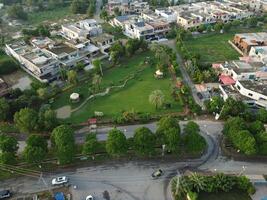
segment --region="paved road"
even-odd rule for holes
[[[102,199],[102,193],[106,190],[110,193],[111,199],[136,200],[149,200],[162,199],[169,200],[171,195],[168,188],[170,179],[176,175],[177,169],[183,168],[188,164],[193,167],[197,167],[203,164],[207,160],[213,161],[216,157],[216,145],[214,142],[222,129],[222,125],[220,122],[204,121],[197,121],[201,128],[201,132],[207,140],[209,144],[208,153],[203,156],[202,158],[194,160],[188,160],[185,162],[165,162],[161,160],[155,161],[144,161],[124,163],[117,163],[111,162],[103,165],[78,169],[64,174],[71,178],[71,184],[79,186],[76,190],[73,190],[74,200],[83,200],[87,194],[92,194],[96,196],[96,199]],[[29,193],[46,189],[43,184],[36,179],[26,178],[19,178],[19,179],[0,182],[1,188],[9,188],[20,193]],[[138,127],[145,126],[155,132],[156,123],[149,123],[151,124],[139,125],[123,126],[118,128],[124,131],[127,137],[131,137],[133,135],[133,131]],[[160,179],[154,180],[151,177],[151,173],[158,168],[163,168],[164,174]],[[107,132],[112,128],[104,128],[99,130],[98,139],[101,140],[106,140]],[[45,180],[50,184],[52,177],[63,175],[61,174],[49,174],[45,176]],[[85,136],[84,132],[77,134],[76,140],[81,141]],[[181,125],[185,124],[187,122],[181,122]]]
[[[195,86],[190,77],[185,68],[185,66],[180,54],[178,53],[176,49],[175,40],[169,40],[165,42],[162,43],[168,46],[173,49],[176,53],[177,63],[179,64],[180,70],[182,74],[184,82],[189,86],[192,92],[192,95],[196,103],[202,107],[204,109],[205,107],[203,101],[197,96],[197,92]]]

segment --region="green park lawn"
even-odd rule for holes
[[[93,116],[95,111],[103,112],[106,118],[110,118],[124,111],[128,111],[133,109],[137,112],[162,113],[173,111],[173,112],[177,112],[181,111],[181,105],[173,100],[171,96],[171,81],[170,76],[160,80],[155,79],[153,75],[155,71],[155,67],[147,65],[144,71],[138,74],[135,79],[130,80],[127,84],[125,88],[117,89],[112,90],[107,96],[95,98],[91,100],[79,110],[73,113],[70,118],[66,120],[74,123],[78,123],[86,121],[89,118]],[[120,65],[105,71],[101,86],[102,89],[112,85],[121,85],[128,76],[144,66],[144,61],[148,56],[152,56],[151,51],[133,56],[132,58],[124,59]],[[69,95],[73,92],[77,92],[83,95],[81,102],[88,97],[89,86],[89,82],[87,83],[82,83],[76,87],[62,94],[56,98],[52,108],[59,108],[66,105],[70,105],[75,108],[78,105],[71,105],[69,102]],[[172,107],[168,110],[162,109],[156,110],[154,106],[149,103],[148,99],[151,92],[158,89],[163,91],[165,97],[165,101],[171,103]]]
[[[233,191],[229,192],[221,192],[209,194],[210,193],[200,193],[198,200],[251,200],[251,198],[245,192],[239,191]]]
[[[201,57],[200,61],[205,63],[222,62],[224,61],[238,59],[239,55],[240,56],[234,48],[232,48],[228,41],[229,40],[233,39],[233,38],[236,33],[253,32],[257,32],[262,31],[266,29],[266,25],[262,25],[264,26],[253,28],[246,28],[242,27],[236,28],[232,28],[230,32],[221,34],[217,33],[211,33],[198,36],[185,42],[186,47],[187,47],[190,52],[196,53],[201,55]]]

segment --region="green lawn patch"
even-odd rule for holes
[[[65,6],[63,7],[59,7],[55,9],[51,10],[47,10],[30,13],[28,17],[28,22],[31,24],[36,24],[41,23],[48,20],[50,21],[58,20],[62,18],[65,18],[72,15],[69,6]]]
[[[73,113],[70,118],[66,120],[74,123],[78,123],[86,121],[89,118],[93,116],[95,111],[103,112],[106,118],[110,118],[121,113],[123,111],[128,111],[133,109],[137,112],[147,112],[157,114],[171,112],[169,111],[177,112],[181,111],[181,107],[179,103],[175,102],[171,96],[171,78],[169,77],[159,80],[154,78],[155,67],[147,65],[145,70],[138,74],[137,77],[128,82],[125,88],[113,89],[107,96],[95,98],[91,100],[79,110]],[[102,80],[101,88],[105,88],[114,85],[121,85],[127,77],[145,66],[144,61],[148,56],[152,56],[152,52],[147,52],[136,55],[131,58],[125,58],[120,65],[108,70],[104,72],[103,82]],[[89,93],[89,88],[90,82],[83,83],[72,89],[60,95],[55,101],[52,108],[58,108],[63,106],[70,105],[69,100],[69,95],[73,92],[77,92],[83,95],[83,98],[81,102],[85,100]],[[152,91],[159,89],[164,93],[166,102],[173,104],[170,109],[162,109],[156,110],[154,106],[149,103],[148,98]],[[77,105],[72,105],[72,107],[76,107]]]
[[[254,28],[243,28],[245,27],[234,28],[228,33],[218,34],[220,33],[213,33],[205,34],[197,36],[196,37],[185,42],[186,47],[187,47],[190,52],[196,53],[201,55],[200,62],[205,62],[209,63],[218,62],[224,62],[224,61],[237,59],[241,56],[240,55],[228,42],[228,40],[232,40],[234,36],[236,33],[253,32],[258,32],[263,31],[266,29],[266,25],[263,26]]]
[[[234,190],[235,191],[227,192],[209,193],[200,193],[198,200],[251,200],[250,196],[246,193],[242,191]]]
[[[233,34],[229,33],[225,34],[211,34],[203,35],[193,39],[186,41],[185,44],[189,51],[201,55],[200,60],[202,62],[209,62],[209,63],[221,61],[232,60],[237,59],[239,55],[240,56],[236,50],[232,48],[228,42],[229,39],[230,41],[233,37]]]

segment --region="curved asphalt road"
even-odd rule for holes
[[[188,160],[185,162],[167,162],[163,160],[152,161],[126,162],[108,162],[102,165],[95,166],[77,169],[77,170],[64,173],[50,174],[45,174],[45,179],[50,186],[51,179],[56,176],[67,175],[70,179],[72,185],[77,185],[77,189],[72,189],[73,196],[75,200],[80,200],[85,199],[86,195],[93,194],[97,200],[103,199],[102,194],[105,190],[109,192],[111,199],[122,200],[154,200],[161,199],[170,200],[171,196],[169,188],[169,182],[176,174],[178,169],[183,169],[187,165],[193,168],[201,166],[206,163],[213,162],[217,156],[217,148],[216,139],[222,129],[222,125],[220,122],[206,121],[197,121],[201,128],[201,134],[204,136],[208,143],[207,153],[198,159],[192,160]],[[10,188],[14,191],[25,194],[47,189],[42,182],[38,182],[38,180],[30,178],[23,177],[17,179],[0,182],[1,188]],[[151,123],[149,124],[141,125],[123,126],[118,128],[124,131],[126,136],[130,138],[133,134],[133,132],[137,127],[144,126],[149,128],[154,132],[156,128],[156,123]],[[158,168],[163,169],[164,174],[161,178],[154,180],[151,177],[151,173]],[[107,136],[107,132],[111,129],[110,127],[99,129],[98,140],[105,140]],[[76,137],[76,141],[79,142],[83,141],[85,135],[84,130],[77,133]],[[187,122],[181,122],[181,126],[186,123]]]

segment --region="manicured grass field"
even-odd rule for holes
[[[265,24],[264,26],[253,28],[234,28],[228,33],[218,34],[220,33],[212,33],[196,36],[196,38],[191,39],[185,42],[185,44],[189,51],[192,52],[197,53],[201,55],[201,57],[200,61],[203,62],[213,63],[214,62],[222,62],[224,61],[238,59],[239,55],[240,56],[234,48],[232,48],[228,42],[228,40],[232,40],[235,34],[235,33],[254,32],[264,31],[266,28]]]
[[[201,193],[198,198],[198,200],[251,200],[251,199],[245,192],[239,191],[232,191],[227,193],[223,192],[214,193],[210,194],[206,193]]]
[[[51,10],[47,10],[39,12],[34,12],[29,14],[28,18],[28,22],[31,24],[36,24],[41,23],[45,21],[55,21],[60,19],[65,18],[71,15],[70,7],[68,6],[64,6]]]
[[[237,59],[239,55],[236,50],[232,48],[228,42],[229,39],[230,41],[233,37],[233,34],[229,33],[227,34],[209,34],[200,36],[196,38],[190,40],[185,43],[186,46],[190,52],[192,52],[197,53],[201,55],[201,62],[214,62],[230,60]]]
[[[129,81],[125,88],[112,90],[111,93],[103,97],[98,97],[90,101],[83,107],[79,110],[73,113],[71,117],[65,121],[70,121],[73,123],[78,123],[86,121],[88,118],[92,117],[95,111],[103,112],[106,118],[110,118],[115,115],[119,114],[122,111],[128,111],[133,109],[137,112],[161,113],[173,111],[173,112],[177,112],[181,111],[181,106],[171,98],[171,80],[169,76],[164,79],[158,80],[154,78],[155,67],[151,66],[147,66],[135,79]],[[112,85],[120,85],[126,77],[135,72],[139,69],[144,66],[144,61],[147,56],[151,56],[151,52],[147,52],[134,56],[129,59],[125,59],[120,66],[117,66],[105,72],[102,84],[102,88]],[[165,101],[171,103],[172,107],[168,110],[162,109],[156,110],[154,106],[149,103],[148,99],[151,92],[158,89],[163,91],[165,97]],[[54,108],[58,108],[66,105],[70,105],[69,100],[69,95],[73,92],[79,92],[83,94],[83,101],[86,97],[86,94],[89,88],[86,84],[82,84],[74,89],[63,94],[59,98],[55,99]]]

